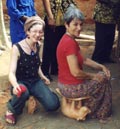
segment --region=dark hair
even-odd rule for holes
[[[68,24],[75,18],[80,19],[78,20],[84,21],[84,16],[80,9],[79,9],[75,6],[72,4],[71,3],[64,15],[64,21]]]

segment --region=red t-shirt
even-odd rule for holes
[[[64,84],[79,84],[83,82],[83,80],[82,79],[78,79],[73,76],[70,72],[70,71],[67,61],[67,56],[73,54],[75,54],[77,56],[79,65],[81,70],[82,68],[83,62],[83,58],[81,54],[80,53],[80,48],[77,42],[68,35],[66,34],[64,34],[59,43],[57,49],[57,53],[58,69],[58,81]]]

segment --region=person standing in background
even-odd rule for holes
[[[35,9],[34,6],[34,0],[6,0],[6,5],[8,10],[8,14],[10,17],[10,35],[12,43],[12,45],[20,41],[26,37],[24,30],[24,24],[27,18],[33,16],[35,16],[37,14]]]
[[[58,73],[58,66],[56,56],[56,49],[59,42],[59,41],[65,32],[65,29],[63,19],[63,15],[71,3],[75,5],[76,5],[74,1],[72,0],[43,0],[43,4],[46,12],[45,21],[46,24],[44,34],[44,39],[43,54],[42,65],[41,67],[44,74],[52,81],[50,74],[55,75],[59,74]]]
[[[95,7],[94,14],[93,18],[95,22],[95,38],[96,42],[94,51],[92,57],[93,60],[100,63],[112,63],[116,62],[112,59],[111,58],[111,54],[112,48],[114,41],[116,25],[117,22],[115,17],[117,13],[116,12],[117,7],[115,2],[120,1],[118,0],[116,1],[111,0],[113,3],[112,2],[111,4],[110,0],[101,0],[97,0],[96,3]]]

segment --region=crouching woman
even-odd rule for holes
[[[79,46],[76,40],[75,39],[80,36],[80,32],[81,32],[84,19],[84,17],[81,11],[72,5],[68,8],[68,9],[64,15],[65,26],[66,28],[66,32],[61,39],[57,48],[57,52],[58,70],[58,87],[63,95],[66,97],[71,98],[77,98],[81,97],[90,96],[90,98],[83,101],[83,104],[88,107],[91,111],[89,115],[90,118],[96,118],[104,120],[111,116],[112,98],[111,90],[110,77],[110,72],[105,66],[94,61],[88,58],[83,57]],[[95,69],[100,70],[96,73],[88,72],[87,71],[86,69],[84,72],[83,67],[85,65]]]
[[[9,80],[12,86],[11,90],[12,96],[8,103],[8,109],[5,116],[6,122],[10,123],[11,124],[15,124],[16,122],[16,116],[20,115],[22,112],[25,105],[25,103],[28,99],[31,94],[33,96],[42,104],[46,111],[54,111],[58,109],[60,104],[59,105],[59,100],[56,94],[51,91],[47,85],[48,84],[50,84],[50,80],[42,73],[40,65],[41,65],[39,53],[40,47],[40,40],[44,33],[44,22],[40,17],[36,16],[32,17],[31,17],[25,22],[24,29],[26,33],[26,38],[23,40],[14,45],[13,45],[12,49],[10,67],[9,76]]]

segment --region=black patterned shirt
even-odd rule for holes
[[[67,9],[68,8],[70,4],[72,4],[76,5],[77,4],[73,1],[75,0],[50,0],[51,8],[52,12],[54,15],[55,16],[56,15],[59,8],[60,8],[63,14],[64,14]]]
[[[76,4],[74,0],[50,0],[51,10],[53,15],[56,22],[56,26],[58,22],[59,25],[63,25],[64,24],[63,17],[63,16],[70,4],[74,4],[76,7]]]
[[[112,8],[111,8],[108,6],[107,6],[104,4],[97,1],[95,7],[93,17],[94,20],[101,23],[110,24],[115,24],[116,22],[113,15],[113,11]]]
[[[39,50],[39,46],[37,46],[37,50],[38,49],[36,53],[33,55],[29,55],[23,51],[23,50],[19,44],[16,44],[16,46],[17,46],[20,53],[20,56],[18,60],[16,74],[17,81],[27,81],[32,82],[32,80],[38,80],[36,79],[40,78],[38,74],[39,67],[40,65]]]

